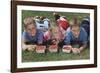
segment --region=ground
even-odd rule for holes
[[[77,54],[69,53],[71,54],[63,53],[60,49],[59,53],[50,53],[48,50],[47,52],[43,54],[39,54],[34,51],[28,52],[30,51],[22,51],[22,62],[31,62],[46,61],[54,61],[69,60],[76,60],[85,59],[89,59],[90,58],[89,53],[90,55],[90,51],[89,48],[87,48],[80,53],[81,54]],[[22,20],[26,17],[31,16],[35,17],[33,16],[45,16],[49,18],[50,19],[50,23],[53,28],[55,25],[54,18],[52,14],[54,12],[48,12],[44,11],[46,12],[42,11],[44,12],[40,11],[33,11],[23,10],[22,13]],[[82,18],[86,16],[89,16],[89,14],[85,13],[73,13],[59,12],[59,14],[60,14],[67,17],[68,21],[69,20],[74,16],[78,16],[77,17],[80,22]],[[23,22],[22,23],[23,25]]]
[[[23,51],[22,54],[22,62],[33,62],[46,61],[55,61],[68,60],[76,60],[85,59],[89,59],[89,50],[87,47],[84,51],[79,54],[75,54],[71,53],[67,54],[69,53],[63,53],[60,49],[60,52],[58,53],[50,53],[48,50],[47,53],[43,53],[39,54],[41,53],[36,53],[34,50],[33,52],[31,51],[32,52],[27,51]]]

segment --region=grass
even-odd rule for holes
[[[70,54],[64,53],[60,50],[60,52],[58,53],[51,53],[47,51],[47,53],[41,54],[39,54],[34,51],[29,52],[27,51],[22,51],[22,62],[32,62],[47,61],[54,61],[69,60],[76,60],[85,59],[89,59],[90,58],[89,55],[90,54],[89,51],[90,51],[89,48],[87,48],[79,54],[75,54],[71,53]],[[22,20],[26,17],[30,16],[34,16],[33,17],[38,15],[39,16],[45,16],[49,18],[50,19],[50,23],[53,28],[55,24],[53,15],[51,14],[54,12],[40,11],[34,11],[26,10],[22,10]],[[90,16],[89,15],[88,13],[75,13],[63,12],[59,12],[59,14],[60,14],[67,17],[68,21],[69,20],[74,16],[78,16],[77,17],[80,22],[82,18],[86,16]],[[22,23],[23,25],[23,22]]]
[[[87,48],[79,54],[68,53],[70,54],[62,52],[62,50],[59,51],[59,53],[50,53],[48,50],[47,53],[37,53],[34,51],[29,51],[31,52],[27,51],[22,51],[22,62],[33,62],[46,61],[55,61],[68,60],[76,60],[85,59],[89,59],[89,49]]]
[[[33,17],[36,16],[45,16],[50,19],[50,23],[52,27],[53,26],[55,25],[54,20],[53,12],[43,11],[36,11],[26,10],[22,10],[22,20],[26,17],[33,16]],[[80,22],[82,18],[87,16],[91,16],[90,15],[89,13],[79,13],[65,12],[56,12],[63,16],[67,16],[66,17],[68,20],[69,22],[70,18],[71,20],[73,16],[77,16],[77,17]],[[22,23],[23,23],[24,22],[22,22]]]

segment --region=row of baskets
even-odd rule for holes
[[[46,51],[47,50],[52,53],[54,52],[58,52],[60,48],[59,49],[57,45],[50,45],[47,49],[46,46],[41,45],[37,46],[32,46],[32,44],[30,48],[30,46],[28,47],[27,48],[28,51],[35,51],[37,53],[45,53]],[[79,51],[78,53],[77,50],[74,48],[75,49],[71,48],[71,46],[63,46],[62,50],[61,48],[62,52],[69,53],[72,51],[72,52],[76,54],[81,52]]]
[[[40,45],[42,46],[37,46],[34,48],[28,48],[28,50],[32,51],[33,50],[37,52],[35,53],[45,53],[46,49],[47,50],[52,53],[54,52],[58,52],[59,49],[57,45],[50,45],[47,49],[46,46],[44,46]],[[72,52],[71,51],[70,47],[65,46],[62,48],[62,52],[68,53]]]

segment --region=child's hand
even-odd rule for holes
[[[72,52],[75,54],[79,54],[80,53],[80,49],[76,48],[72,48]]]
[[[22,46],[23,50],[33,51],[36,47],[36,45],[24,45]]]
[[[36,47],[36,45],[27,45],[28,47],[27,51],[28,50],[29,51],[33,51]]]
[[[57,40],[53,39],[52,42],[52,44],[57,44]]]
[[[84,50],[84,47],[81,47],[79,48],[80,52]]]

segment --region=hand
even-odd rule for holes
[[[72,52],[75,54],[79,54],[80,53],[80,49],[76,48],[72,48]]]
[[[57,40],[53,39],[55,40],[52,40],[52,44],[57,44]]]
[[[25,45],[25,43],[22,47],[23,50],[33,51],[36,47],[36,45]]]
[[[79,48],[80,52],[84,50],[84,47],[81,47]]]

